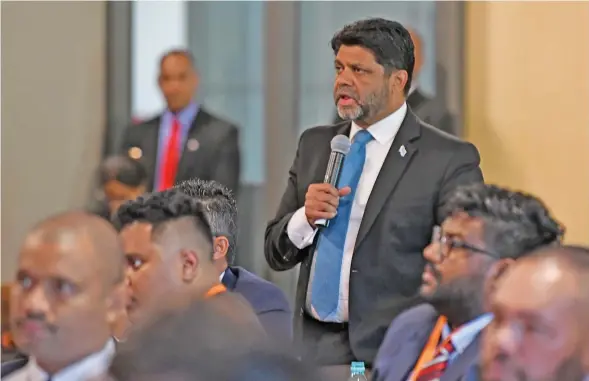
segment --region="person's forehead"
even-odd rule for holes
[[[137,221],[127,225],[122,229],[120,234],[121,240],[127,251],[128,251],[129,247],[145,247],[152,244],[152,239],[153,225],[145,222]]]
[[[162,70],[168,70],[172,69],[176,70],[181,69],[190,69],[191,65],[189,58],[182,54],[172,54],[164,59],[162,63]]]
[[[65,236],[63,239],[47,241],[33,237],[24,244],[19,256],[19,271],[25,271],[34,273],[39,276],[61,276],[74,279],[87,280],[97,273],[96,269],[98,265],[95,249],[89,241],[83,237]]]
[[[336,61],[339,61],[352,64],[357,63],[369,64],[370,63],[377,64],[374,54],[368,49],[364,47],[356,45],[341,45],[338,52],[336,56]]]
[[[498,287],[492,299],[494,308],[505,311],[538,313],[543,311],[563,309],[570,305],[576,296],[576,287],[572,277],[568,277],[566,271],[555,262],[546,261],[539,264],[532,261],[522,261],[509,271],[499,283]]]

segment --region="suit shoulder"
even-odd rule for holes
[[[159,114],[155,116],[136,124],[132,124],[128,127],[136,130],[150,127],[158,124],[162,116],[163,115]]]
[[[7,376],[23,368],[28,362],[28,357],[23,356],[5,362],[1,364],[1,376],[2,378]]]
[[[290,307],[287,299],[284,293],[279,287],[272,283],[240,267],[232,267],[232,269],[237,275],[237,281],[235,291],[242,294],[250,303],[258,313],[261,309],[265,311],[274,310],[281,310],[290,311]]]
[[[209,121],[216,124],[215,129],[222,129],[228,132],[238,131],[237,125],[232,122],[213,113],[203,107],[201,107],[198,112],[204,114]]]
[[[412,325],[416,324],[420,324],[427,321],[430,321],[440,315],[438,313],[432,305],[428,303],[422,303],[407,310],[398,315],[392,322],[391,327],[394,325],[398,327],[400,326],[404,326],[408,324]]]
[[[437,149],[438,150],[443,150],[452,151],[477,148],[473,144],[458,137],[441,130],[438,128],[419,120],[421,127],[421,138],[427,145]]]

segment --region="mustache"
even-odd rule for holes
[[[356,101],[358,101],[358,96],[352,89],[346,88],[338,88],[335,94],[337,99],[342,98],[340,97],[346,96],[355,100]]]
[[[58,327],[54,324],[48,322],[46,318],[45,314],[37,313],[28,313],[24,317],[17,319],[15,323],[17,327],[21,327],[25,324],[31,322],[37,323],[42,325],[49,331],[53,333],[57,331]]]
[[[427,270],[429,270],[434,276],[434,277],[439,284],[442,280],[442,275],[440,271],[435,267],[435,265],[430,262],[427,262],[425,266]]]

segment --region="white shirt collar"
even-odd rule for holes
[[[94,353],[75,363],[63,369],[51,377],[51,381],[80,381],[89,379],[100,376],[106,373],[115,352],[115,345],[114,340],[109,339],[105,346],[98,352]],[[47,373],[38,366],[34,358],[31,357],[26,366],[29,370],[28,374],[32,376],[31,380],[46,380],[49,378]]]
[[[384,145],[391,143],[398,131],[407,113],[407,104],[403,103],[401,107],[386,117],[372,125],[367,129],[379,144]],[[350,133],[350,140],[353,140],[356,133],[362,129],[353,120]]]

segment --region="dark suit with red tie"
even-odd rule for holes
[[[240,157],[238,127],[213,115],[197,104],[192,103],[175,115],[168,111],[152,119],[137,125],[129,126],[125,133],[122,146],[122,153],[140,161],[144,166],[148,174],[148,191],[161,189],[167,154],[167,146],[172,136],[174,119],[180,123],[177,139],[179,159],[175,173],[175,183],[193,178],[216,181],[228,187],[236,193],[238,189],[240,172]]]

